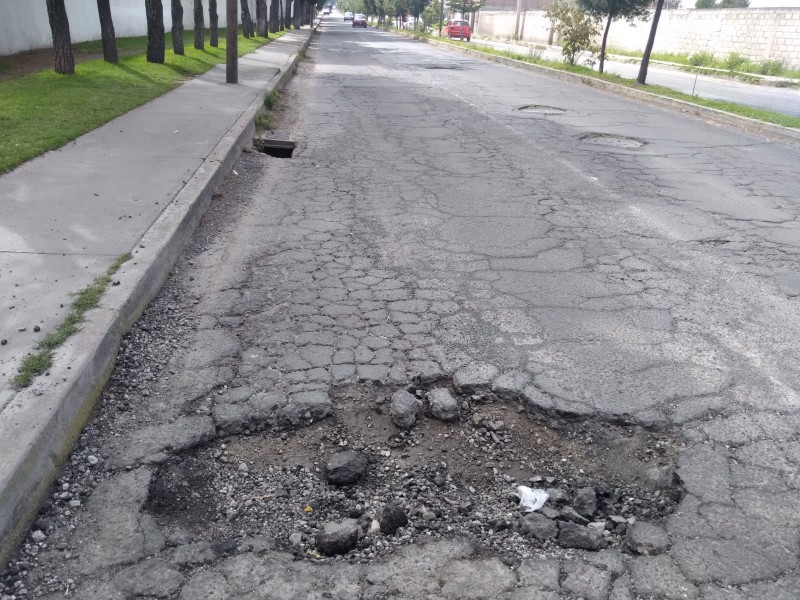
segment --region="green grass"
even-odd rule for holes
[[[675,63],[688,67],[701,67],[745,73],[767,75],[792,79],[800,79],[800,70],[783,68],[782,63],[777,60],[769,60],[761,62],[753,62],[737,53],[732,53],[722,59],[717,59],[709,52],[697,52],[692,54],[664,53],[651,53],[651,60]],[[639,52],[608,48],[607,53],[641,59],[643,53]]]
[[[10,61],[6,59],[2,58],[0,58],[0,73],[4,73],[10,71],[12,65]]]
[[[129,54],[121,56],[118,65],[107,64],[101,58],[76,64],[76,75],[64,76],[49,70],[10,79],[0,83],[0,132],[0,173],[8,171],[25,161],[60,146],[124,113],[169,91],[188,79],[205,72],[217,64],[225,62],[225,32],[220,30],[219,48],[207,46],[201,51],[193,48],[193,32],[185,32],[185,56],[172,54],[171,36],[167,36],[165,64],[148,63],[145,58],[146,38],[142,37],[117,39],[118,49]],[[240,35],[238,43],[239,55],[247,54],[265,43],[264,39],[246,39]],[[80,52],[94,52],[97,42],[77,44]]]
[[[264,96],[264,105],[267,110],[273,110],[278,103],[280,99],[280,90],[274,89]]]
[[[539,59],[535,57],[486,47],[477,48],[469,43],[439,39],[427,35],[421,37],[427,37],[458,46],[493,55],[501,56],[529,63],[548,67],[610,82],[632,88],[684,101],[689,103],[707,107],[765,122],[792,128],[800,128],[800,118],[785,115],[726,101],[707,99],[689,95],[666,87],[653,85],[640,85],[633,79],[627,79],[615,74],[601,74],[587,67],[569,64],[562,62]]]
[[[85,321],[85,313],[97,306],[111,281],[113,276],[125,262],[132,258],[131,254],[127,253],[117,258],[104,274],[95,279],[90,285],[75,294],[70,313],[54,332],[45,337],[37,346],[36,353],[27,355],[23,360],[18,372],[14,379],[14,384],[17,389],[29,386],[35,377],[47,371],[52,365],[52,359],[55,349],[62,345],[68,338],[78,332],[81,324]]]

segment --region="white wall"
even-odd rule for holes
[[[52,46],[52,40],[46,8],[45,0],[0,0],[0,55],[6,55],[28,50]],[[96,0],[64,0],[69,20],[72,42],[95,40],[100,38],[100,27]],[[146,35],[145,0],[110,0],[110,4],[116,37]],[[184,12],[184,25],[186,29],[193,29],[193,0],[182,0]],[[165,29],[171,29],[171,0],[163,0]],[[219,27],[224,27],[226,23],[226,0],[218,0]],[[208,0],[204,0],[205,26],[208,27]],[[255,0],[248,0],[252,17],[255,21]]]
[[[800,8],[763,8],[759,9],[669,10],[662,12],[653,51],[691,54],[697,52],[708,51],[718,58],[724,58],[732,52],[737,52],[753,61],[780,60],[786,68],[800,68]],[[630,24],[623,20],[612,23],[607,44],[612,48],[641,52],[646,42],[651,25],[649,21]],[[513,37],[516,24],[516,13],[506,11],[481,11],[477,18],[476,34],[503,39]],[[528,11],[522,15],[522,39],[541,44],[547,43],[550,24],[544,17],[544,11]]]

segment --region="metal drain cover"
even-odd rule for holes
[[[543,115],[557,115],[567,112],[563,109],[556,107],[544,105],[531,104],[520,107],[514,110],[521,112]]]
[[[647,142],[636,138],[612,134],[598,133],[588,133],[582,135],[579,139],[583,142],[590,144],[617,148],[632,149],[643,147]]]

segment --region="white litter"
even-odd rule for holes
[[[516,494],[519,498],[520,502],[520,508],[522,508],[523,512],[533,512],[541,508],[545,503],[549,497],[546,491],[541,489],[532,489],[526,486],[517,486],[516,490]]]

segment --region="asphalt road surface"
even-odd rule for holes
[[[800,313],[798,149],[578,86],[432,48],[426,44],[327,18],[285,97],[278,127],[299,144],[291,160],[245,153],[159,298],[125,339],[113,377],[25,547],[2,580],[7,592],[27,590],[27,597],[99,599],[144,598],[459,598],[624,600],[629,598],[784,599],[800,597],[798,565],[800,442]],[[366,473],[351,486],[331,485],[330,456],[343,448],[367,455]],[[536,516],[524,516],[510,495],[518,483],[549,489],[550,498]],[[392,423],[417,419],[408,433]]]
[[[656,63],[651,63],[648,69],[647,84],[664,86],[684,93],[705,98],[733,102],[790,116],[800,117],[800,88],[782,88],[765,85],[757,85],[716,77],[700,75],[660,66]],[[636,79],[639,71],[639,64],[621,62],[610,60],[605,63],[605,72],[614,73],[629,79]],[[501,49],[511,49],[522,54],[529,52],[528,46],[515,46],[509,43],[481,40],[474,40],[476,45],[484,44]],[[544,57],[550,60],[562,60],[560,53],[547,51]]]

